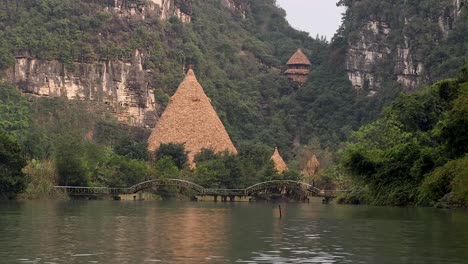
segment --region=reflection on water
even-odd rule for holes
[[[218,203],[144,202],[81,201],[53,202],[0,202],[0,263],[234,263],[468,263],[468,213],[461,211],[446,211],[431,209],[339,206],[333,205],[322,205],[319,201],[308,204],[283,204],[283,218],[279,218],[277,205],[264,203],[244,203],[228,204]]]

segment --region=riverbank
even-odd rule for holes
[[[334,202],[338,204],[347,205],[363,205],[382,206],[386,206],[377,204],[373,201],[371,196],[369,196],[366,190],[361,188],[356,188],[340,195],[336,198]],[[430,206],[422,206],[414,203],[408,204],[404,204],[397,206],[400,207],[424,208],[431,207],[441,209],[463,209],[468,210],[468,205],[464,201],[460,201],[456,196],[454,192],[450,192],[444,196],[436,203]]]

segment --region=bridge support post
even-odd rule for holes
[[[230,202],[234,202],[235,196],[231,196],[233,195],[229,196],[229,198]]]
[[[218,202],[218,196],[216,195],[214,195],[214,202]]]
[[[331,200],[331,198],[329,197],[324,197],[322,201],[322,204],[329,204]]]

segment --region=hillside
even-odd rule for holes
[[[344,201],[355,203],[367,203],[379,205],[403,206],[410,205],[464,207],[468,207],[468,135],[468,64],[456,78],[440,81],[411,95],[402,94],[384,110],[382,116],[376,121],[363,127],[353,135],[353,140],[344,148],[342,166],[352,175],[353,191]]]
[[[345,5],[347,9],[339,36],[346,45],[345,67],[354,88],[372,94],[388,88],[390,83],[396,83],[406,90],[413,91],[418,89],[425,84],[430,84],[437,80],[454,76],[463,65],[468,55],[467,36],[468,27],[467,0],[431,0],[411,1],[399,0],[391,1],[357,0],[341,0],[338,4]]]
[[[69,156],[82,166],[81,173],[94,177],[93,184],[110,184],[108,179],[98,178],[106,174],[119,175],[114,167],[118,164],[141,169],[140,161],[147,160],[146,143],[150,128],[154,127],[183,78],[189,65],[193,65],[198,79],[237,148],[252,160],[242,174],[255,174],[254,178],[268,177],[261,173],[269,174],[268,161],[275,146],[279,147],[290,168],[298,170],[315,154],[323,167],[328,167],[336,161],[336,152],[356,129],[375,120],[383,107],[393,100],[401,90],[415,90],[423,84],[454,74],[466,58],[467,7],[464,1],[401,1],[389,7],[386,1],[339,1],[348,7],[342,26],[331,43],[312,38],[291,28],[285,19],[285,12],[276,6],[274,0],[255,1],[249,0],[169,0],[109,0],[51,0],[21,1],[5,0],[0,8],[0,56],[2,112],[0,116],[0,129],[16,139],[25,151],[28,159],[53,160],[77,144],[77,154]],[[289,81],[283,73],[289,58],[300,47],[312,64],[310,78],[301,88]],[[415,75],[406,73],[424,67],[423,73]],[[103,161],[93,157],[93,151],[99,152]],[[102,163],[114,168],[100,171]],[[137,181],[129,175],[126,183]],[[124,185],[125,179],[120,181],[111,185]],[[400,16],[395,16],[400,10],[407,10]],[[14,88],[23,92],[22,97]]]
[[[318,148],[336,147],[355,128],[372,119],[372,112],[379,113],[374,101],[356,97],[349,85],[344,71],[330,59],[327,43],[309,38],[307,34],[295,31],[286,23],[284,11],[276,7],[273,1],[199,1],[187,6],[177,1],[160,12],[153,2],[130,1],[109,3],[100,1],[60,1],[45,0],[30,2],[6,1],[1,21],[2,33],[1,66],[5,71],[5,78],[18,86],[22,91],[43,97],[63,97],[101,103],[120,121],[139,126],[153,127],[182,78],[187,64],[194,64],[197,75],[236,144],[251,142],[265,144],[271,148],[277,146],[286,150],[286,156],[290,159],[298,153],[300,146],[314,142]],[[313,63],[311,81],[299,90],[282,73],[288,59],[300,46]],[[164,12],[180,16],[162,16]],[[191,18],[181,17],[181,12]]]

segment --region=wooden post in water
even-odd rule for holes
[[[282,214],[281,205],[278,205],[279,212],[280,220],[282,218]]]

